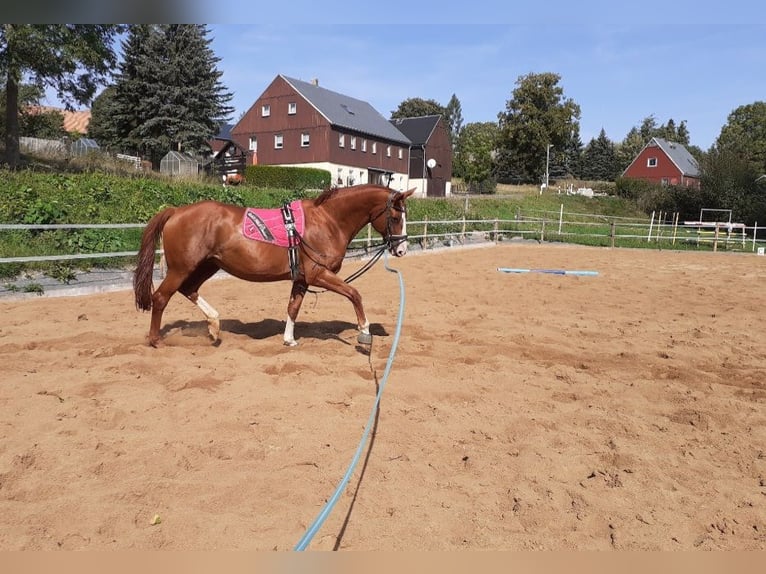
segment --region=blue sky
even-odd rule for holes
[[[235,120],[248,109],[278,73],[308,81],[317,77],[322,87],[367,101],[387,118],[405,98],[433,99],[445,106],[454,93],[461,102],[464,123],[494,121],[510,99],[518,77],[530,73],[557,72],[564,95],[581,105],[580,134],[585,144],[603,129],[611,140],[618,141],[650,114],[659,122],[686,120],[692,143],[706,149],[713,144],[728,116],[738,106],[766,100],[766,24],[760,2],[737,0],[715,4],[678,0],[664,4],[551,0],[521,5],[510,0],[475,0],[462,4],[392,0],[386,2],[294,0],[280,4],[264,4],[251,0],[232,0],[223,4],[192,3],[181,21],[208,23],[223,82],[234,95]]]

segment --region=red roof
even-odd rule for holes
[[[66,109],[49,106],[30,106],[27,111],[32,114],[52,112],[58,112],[62,114],[64,118],[63,125],[65,131],[72,133],[86,134],[89,122],[91,118],[91,110],[68,111]]]

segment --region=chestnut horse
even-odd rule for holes
[[[388,249],[394,256],[401,257],[407,252],[406,217],[406,200],[415,190],[399,193],[381,185],[366,185],[328,189],[316,198],[301,200],[305,228],[297,243],[297,266],[289,264],[288,248],[246,238],[243,233],[244,208],[212,201],[204,201],[180,207],[170,207],[156,214],[144,229],[133,282],[136,306],[139,310],[152,311],[148,341],[151,346],[159,346],[162,315],[172,295],[178,291],[199,307],[206,316],[211,337],[217,342],[220,336],[219,313],[199,295],[200,286],[220,269],[238,278],[256,282],[293,280],[283,338],[285,345],[295,346],[294,326],[305,294],[310,285],[344,295],[352,304],[356,313],[360,343],[371,343],[369,325],[359,292],[338,276],[349,243],[368,222],[382,236]],[[168,273],[157,289],[153,291],[153,273],[156,245],[161,236]]]

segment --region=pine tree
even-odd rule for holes
[[[583,171],[582,175],[584,179],[598,181],[613,181],[615,178],[617,167],[615,148],[614,144],[609,140],[603,127],[598,137],[590,141],[584,150],[583,159]]]
[[[103,113],[96,117],[95,131],[112,141],[103,142],[110,147],[121,148],[124,152],[148,157],[156,168],[168,150],[178,150],[200,155],[209,150],[207,143],[215,134],[221,124],[229,118],[233,110],[229,104],[232,96],[220,82],[221,72],[216,69],[220,59],[211,51],[207,28],[203,25],[133,25],[123,45],[123,58],[112,94],[108,94]]]
[[[445,109],[446,111],[446,120],[447,120],[450,132],[450,139],[453,151],[454,153],[463,125],[462,108],[459,100],[454,92]]]

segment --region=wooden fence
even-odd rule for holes
[[[565,213],[562,206],[560,212],[537,212],[519,213],[512,219],[472,219],[407,221],[409,243],[415,248],[425,249],[477,242],[498,242],[515,239],[584,244],[611,247],[644,247],[651,248],[744,251],[762,254],[766,245],[766,240],[757,239],[758,231],[765,228],[756,225],[748,227],[739,225],[735,228],[725,223],[709,223],[702,231],[699,225],[686,225],[678,220],[677,216],[652,217],[649,221],[629,218],[611,217],[593,214]],[[137,250],[96,253],[49,253],[25,256],[15,256],[3,253],[0,264],[114,258],[129,258],[137,255]],[[144,224],[52,224],[46,225],[0,224],[0,232],[24,230],[125,229],[143,228]],[[367,252],[381,241],[369,225],[350,245],[351,251]]]

